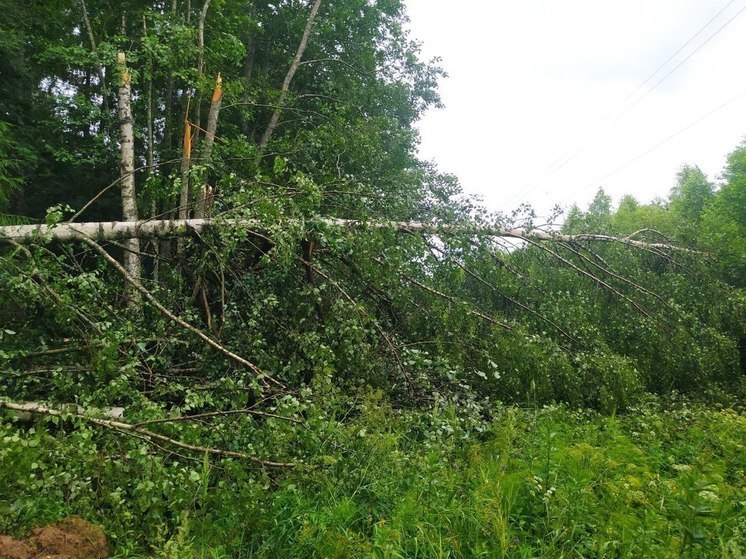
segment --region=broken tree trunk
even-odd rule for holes
[[[184,220],[188,218],[190,203],[190,187],[189,182],[190,176],[192,136],[191,125],[187,117],[184,123],[183,150],[180,168],[181,180],[182,181],[180,193],[178,212],[179,219]]]
[[[218,73],[215,86],[212,97],[209,111],[204,143],[202,154],[202,163],[209,166],[217,128],[217,124],[223,96],[222,83],[221,75]],[[195,218],[202,218],[206,216],[212,202],[212,193],[206,179],[202,181],[195,208]]]
[[[125,221],[135,221],[139,220],[136,199],[134,165],[134,142],[133,119],[131,104],[131,75],[126,64],[126,56],[124,52],[119,52],[117,58],[120,80],[118,104],[121,135],[120,139],[121,161],[120,173],[121,181],[122,214]],[[141,275],[140,246],[138,237],[132,237],[127,239],[124,257],[124,268],[139,284]],[[139,294],[136,289],[128,285],[125,291],[128,307],[135,307],[139,306]]]

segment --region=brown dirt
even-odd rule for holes
[[[19,540],[6,536],[0,536],[0,559],[107,559],[109,555],[107,540],[103,530],[78,517],[71,516],[57,524],[34,528],[30,536],[23,540]]]
[[[29,559],[31,556],[31,552],[29,546],[23,542],[8,536],[0,536],[0,558],[15,559]]]

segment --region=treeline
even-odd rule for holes
[[[407,35],[403,5],[401,1],[329,0],[323,2],[240,0],[102,2],[93,0],[28,1],[3,0],[0,47],[0,120],[3,134],[0,143],[0,212],[40,219],[51,205],[64,204],[78,210],[120,176],[118,97],[121,73],[116,57],[124,53],[131,83],[139,211],[142,218],[194,210],[202,183],[214,188],[216,212],[268,198],[268,205],[303,196],[305,205],[329,214],[343,212],[350,218],[384,210],[407,218],[424,198],[427,186],[441,179],[413,156],[417,138],[412,126],[426,108],[440,102],[435,87],[442,72],[436,63],[419,60],[418,47]],[[109,188],[82,216],[89,220],[122,218],[117,188]],[[214,148],[208,148],[208,125],[219,75],[222,91]],[[179,208],[185,186],[187,207]]]
[[[564,222],[563,230],[567,232],[600,232],[616,235],[628,235],[646,228],[656,230],[662,239],[671,239],[707,253],[719,270],[721,279],[737,287],[744,287],[746,280],[746,160],[746,145],[742,144],[729,154],[726,165],[718,183],[711,181],[697,166],[685,165],[676,176],[676,184],[667,197],[648,204],[642,204],[629,195],[622,198],[615,211],[611,211],[612,201],[601,189],[585,213],[576,207],[571,208]]]

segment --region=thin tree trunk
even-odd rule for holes
[[[190,103],[193,96],[193,91],[191,87],[188,94],[185,116],[183,150],[181,166],[181,177],[182,181],[179,204],[179,219],[188,219],[191,198],[189,173],[191,162],[192,131],[192,127],[189,121]],[[205,0],[198,21],[198,59],[197,64],[198,80],[202,77],[204,64],[204,24],[211,0]],[[196,112],[196,118],[195,137],[199,132],[200,101],[198,98]],[[190,19],[191,2],[187,2],[187,23]],[[178,253],[183,249],[183,242],[178,242]]]
[[[252,32],[246,40],[245,44],[246,52],[246,56],[243,67],[243,75],[245,83],[245,89],[241,99],[247,104],[250,98],[249,89],[253,75],[256,58],[256,32]],[[240,125],[242,133],[248,137],[249,133],[249,123],[243,111],[240,114]],[[257,8],[256,0],[253,0],[250,4],[249,14],[253,20],[256,20]]]
[[[202,93],[199,84],[204,74],[204,57],[205,49],[204,30],[207,13],[212,0],[205,0],[198,21],[198,43],[197,80],[198,84],[195,107],[195,142],[199,139],[201,128],[201,113]]]
[[[190,194],[189,175],[191,160],[192,139],[191,134],[191,125],[188,119],[184,122],[184,129],[183,150],[181,162],[181,181],[182,179],[178,212],[179,219],[187,219],[189,214],[190,202]]]
[[[154,66],[152,57],[148,56],[148,73],[149,71],[147,90],[147,163],[149,176],[152,176],[154,172],[154,132],[153,109],[153,80]],[[143,14],[143,31],[147,35],[147,27],[145,17]],[[155,210],[151,217],[155,217]]]
[[[133,119],[131,107],[131,76],[126,64],[126,56],[124,52],[119,52],[117,60],[120,74],[120,82],[118,104],[121,133],[120,141],[121,159],[120,174],[122,178],[121,183],[122,212],[124,221],[135,221],[139,220],[136,199],[134,164],[134,142]],[[124,267],[130,276],[138,283],[141,277],[140,246],[139,239],[133,238],[126,241],[126,250],[124,256]],[[125,288],[128,307],[138,307],[140,300],[139,293],[128,284]]]
[[[203,73],[205,64],[205,21],[207,18],[207,11],[210,7],[210,2],[213,0],[205,0],[205,2],[202,6],[202,10],[199,14],[199,20],[197,23],[197,44],[199,48],[199,52],[197,60],[197,75],[201,77]]]
[[[81,0],[81,4],[83,13],[83,18],[86,31],[91,47],[91,48],[96,60],[97,72],[99,77],[102,96],[102,112],[108,117],[109,113],[108,96],[108,91],[106,85],[104,68],[100,61],[98,50],[92,27],[90,21],[85,0]]]
[[[153,84],[152,77],[150,77],[148,82],[147,95],[147,166],[149,175],[154,175],[154,142],[153,119]]]
[[[299,66],[308,43],[315,18],[321,4],[321,0],[315,0],[307,20],[305,28],[295,56],[287,73],[284,79],[279,97],[269,123],[259,143],[254,164],[259,166],[265,150],[279,122],[280,115],[283,107],[293,78]]]
[[[202,154],[202,163],[209,167],[216,132],[217,124],[223,96],[221,75],[217,74],[216,83],[212,96]],[[205,176],[196,204],[195,215],[196,219],[205,217],[211,203],[211,198]]]
[[[205,169],[195,207],[195,218],[204,218],[210,211],[213,201],[214,194],[212,189],[207,183],[212,151],[223,94],[222,87],[222,78],[218,73],[211,101],[204,144],[202,152],[202,161]],[[207,281],[204,274],[200,274],[196,282],[195,288],[201,292],[202,304],[207,322],[208,330],[212,330],[213,322],[207,295]]]
[[[177,214],[180,220],[188,219],[191,207],[191,199],[190,176],[192,142],[191,125],[188,119],[189,107],[189,96],[187,99],[187,105],[185,113],[186,117],[184,123],[184,133],[182,155],[180,170],[181,180],[181,186],[178,210]],[[176,242],[176,256],[182,256],[185,245],[185,240],[179,237]]]
[[[154,143],[153,100],[153,78],[154,66],[152,57],[148,57],[148,65],[149,73],[147,91],[147,158],[148,174],[152,186],[152,181],[154,173]],[[152,246],[154,254],[153,263],[153,279],[156,283],[159,279],[160,255],[160,242],[154,239]],[[154,192],[151,192],[151,219],[157,218],[158,212],[156,197]],[[143,31],[147,35],[147,26],[145,17],[143,14]]]

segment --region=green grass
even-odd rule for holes
[[[681,408],[670,413],[644,409],[616,418],[554,408],[531,411],[508,408],[501,410],[480,442],[409,440],[405,429],[370,432],[347,444],[350,455],[329,470],[303,476],[273,495],[267,514],[274,521],[250,543],[253,557],[743,557],[746,552],[746,453],[746,418],[733,412]],[[360,424],[371,425],[363,416]]]
[[[375,395],[357,406],[345,422],[318,423],[309,443],[309,464],[289,474],[261,474],[234,463],[216,465],[196,464],[171,494],[147,489],[157,497],[150,506],[133,488],[147,479],[162,485],[184,468],[144,454],[126,474],[134,477],[113,508],[106,493],[115,484],[122,485],[115,470],[98,470],[97,488],[68,499],[62,484],[49,480],[27,486],[14,481],[7,445],[0,453],[0,499],[9,497],[7,487],[30,494],[14,496],[26,503],[18,522],[75,512],[103,524],[116,537],[117,557],[206,558],[345,558],[362,557],[395,558],[537,557],[554,558],[689,557],[734,559],[746,557],[746,416],[733,410],[681,404],[664,408],[653,402],[614,417],[557,406],[538,409],[498,407],[487,424],[468,423],[450,406],[428,412],[394,411]],[[75,461],[79,477],[95,466],[80,449],[55,459]],[[43,452],[62,452],[75,434],[46,439]],[[40,448],[24,446],[15,459],[31,454]],[[38,435],[24,433],[21,441]]]

